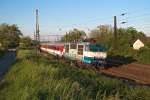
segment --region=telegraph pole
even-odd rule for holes
[[[118,17],[114,16],[114,36],[113,45],[113,49],[117,49],[118,44],[117,46],[118,39],[117,30],[117,18]]]

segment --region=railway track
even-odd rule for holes
[[[124,82],[125,82],[130,85],[139,85],[150,86],[150,65],[139,64],[135,62],[128,64],[119,64],[122,62],[118,61],[118,64],[117,61],[113,62],[108,62],[112,64],[111,68],[110,66],[106,66],[103,68],[102,69],[100,65],[100,68],[89,65],[87,65],[83,63],[75,61],[71,61],[67,59],[61,58],[55,58],[58,59],[64,62],[65,63],[73,65],[80,68],[87,68],[85,69],[89,68],[99,72],[104,75],[106,76],[115,78],[123,81]],[[117,68],[116,66],[117,65]]]
[[[132,80],[136,81],[135,82],[147,85],[150,85],[150,66],[148,65],[144,65],[135,63],[131,63],[131,64],[124,65],[117,67],[112,67],[106,70],[101,70],[102,72],[116,76],[126,78]]]

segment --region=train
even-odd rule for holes
[[[60,57],[64,57],[71,60],[75,60],[80,61],[86,64],[92,64],[100,66],[98,65],[104,65],[106,64],[107,52],[106,48],[103,46],[95,43],[85,42],[81,42],[77,43],[58,43],[42,44],[40,46],[40,51],[46,52],[52,55],[58,56]]]

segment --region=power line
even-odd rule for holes
[[[95,23],[103,23],[107,24],[108,23],[112,23],[113,22],[112,18],[114,17],[109,17],[105,18],[99,18],[100,19],[102,20],[98,20],[98,18],[97,19],[90,20],[86,22],[84,22],[77,24],[64,25],[60,25],[59,23],[59,28],[57,24],[57,26],[53,26],[53,27],[63,30],[63,27],[67,28],[71,27],[72,29],[78,27],[86,28],[84,27],[85,25],[86,23],[86,25],[90,23],[95,24],[93,23],[97,24]],[[45,27],[46,26],[42,27],[45,28]],[[88,28],[88,26],[85,27]],[[106,20],[107,18],[107,22]],[[99,21],[100,22],[98,22],[98,21]],[[52,26],[51,25],[51,27],[52,27]],[[69,28],[69,30],[70,30],[70,29]]]
[[[127,18],[125,19],[120,19],[119,22],[121,21],[122,24],[129,23],[137,19],[137,20],[141,18],[139,17],[142,17],[150,15],[150,13],[141,14],[136,16],[133,14],[138,14],[140,12],[144,12],[148,9],[150,8],[145,8],[141,9],[138,9],[133,11],[121,13],[122,14],[117,14],[117,17],[122,18],[118,16],[124,16]],[[86,25],[84,24],[88,25],[86,24],[93,23],[106,23],[106,22],[110,24],[111,23],[112,25],[113,21],[112,18],[114,17],[112,16],[109,17],[97,18],[87,20],[80,23],[73,24],[67,25],[61,25],[59,24],[60,27],[58,28],[62,30],[64,26],[65,27],[71,27],[72,28],[77,27],[81,27]],[[135,16],[127,17],[124,15],[128,15],[126,16],[130,15],[134,15]],[[134,20],[129,20],[132,19]],[[56,25],[55,27],[57,27]]]
[[[149,23],[145,24],[146,23],[142,24],[138,24],[138,26],[143,26],[141,27],[145,26],[144,27],[150,26],[150,24]],[[136,25],[134,24],[129,24],[132,25]]]
[[[107,17],[104,18],[99,18],[87,21],[84,23],[75,24],[69,25],[72,27],[77,26],[81,26],[81,24],[86,24],[91,22],[92,24],[94,21],[98,21],[102,20],[109,19],[109,22],[113,22],[112,19],[113,16],[109,17],[105,18]],[[149,8],[145,8],[143,9],[139,9],[134,11],[122,13],[123,14],[119,14],[116,16],[121,16],[119,15],[124,16],[128,14],[131,15],[137,13],[141,12],[140,11],[144,12],[142,11]],[[134,18],[143,17],[147,15],[150,15],[150,13],[147,13],[145,14],[140,15],[136,16],[128,17],[125,19],[121,19],[123,20],[136,19]],[[124,24],[128,22],[124,21],[121,23]],[[107,22],[106,20],[105,22]],[[111,20],[110,21],[110,19],[111,19]]]
[[[146,11],[150,8],[148,7],[146,7],[146,8],[134,10],[134,11],[127,12],[126,10],[126,12],[124,11],[125,12],[120,15],[125,17],[125,18],[117,16],[122,19],[119,20],[121,20],[121,24],[124,24],[127,23],[127,20],[132,19],[134,19],[138,17],[142,17],[146,15],[149,15],[150,14],[149,11]],[[138,12],[142,12],[142,14],[140,13]],[[127,17],[130,16],[132,17]],[[144,11],[144,15],[143,13]],[[123,23],[122,22],[123,19]],[[136,14],[136,15],[135,16],[135,14]],[[133,15],[134,15],[134,16],[133,17]]]
[[[127,19],[133,19],[141,17],[149,16],[150,14],[150,13],[145,13],[147,14],[142,14],[137,16],[127,17]]]
[[[150,29],[150,26],[140,26],[142,27],[137,26],[133,26],[133,27],[138,28],[142,28],[147,29],[145,28]]]
[[[95,19],[91,20],[93,19],[83,22],[74,24],[66,25],[60,25],[58,26],[69,27],[82,26],[83,25],[96,22],[99,21],[103,22],[101,21],[107,22],[113,21],[112,20],[113,16],[111,17],[99,18]],[[107,21],[106,20],[107,18]],[[106,21],[104,21],[104,20],[105,20]]]
[[[144,19],[148,17],[150,17],[150,13],[146,13],[148,14],[145,14],[137,16],[131,17],[129,19],[129,17],[125,19],[122,19],[120,20],[119,21],[121,25],[122,21],[123,20],[123,23],[124,21],[126,25],[126,23],[129,24],[130,23],[131,25],[131,21],[133,23],[141,21],[144,21],[139,19]]]
[[[141,12],[143,13],[144,11],[148,10],[148,13],[150,8],[149,7],[145,7],[147,8],[138,9],[131,11],[127,12],[129,11],[125,11],[123,12],[127,15],[130,15],[137,14]],[[118,15],[119,17],[119,14]]]

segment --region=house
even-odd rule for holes
[[[143,47],[144,47],[144,43],[139,39],[137,39],[133,44],[133,49],[138,50]]]

